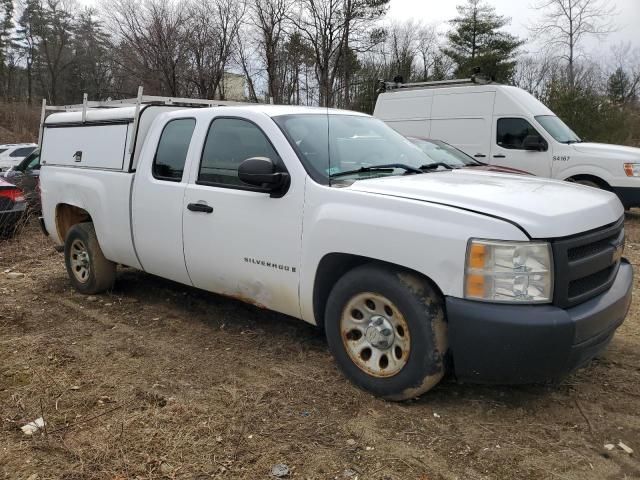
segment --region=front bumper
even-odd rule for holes
[[[625,208],[631,208],[640,206],[640,187],[612,187],[613,191],[618,197]]]
[[[512,384],[536,383],[559,379],[585,364],[599,353],[608,345],[616,329],[622,324],[630,306],[633,286],[633,271],[631,265],[623,259],[614,283],[608,291],[579,305],[565,310],[551,305],[514,305],[486,303],[447,297],[446,304],[449,327],[449,341],[455,375],[459,380],[477,383]]]

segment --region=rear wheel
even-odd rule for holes
[[[65,239],[65,262],[68,275],[74,287],[80,292],[86,294],[95,294],[111,289],[115,281],[116,273],[116,264],[106,259],[103,254],[97,239],[93,223],[79,223],[70,228]]]
[[[446,326],[442,300],[440,296],[426,280],[412,273],[376,265],[365,265],[348,272],[336,284],[329,297],[326,310],[325,325],[329,347],[339,366],[346,376],[358,386],[375,394],[391,400],[402,400],[415,397],[429,390],[439,382],[445,373],[444,356],[447,349]]]

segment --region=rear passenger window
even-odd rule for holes
[[[526,137],[531,135],[540,136],[533,126],[526,120],[519,118],[500,118],[497,123],[497,144],[502,147],[508,149],[523,149],[523,142]]]
[[[179,119],[173,120],[166,124],[161,135],[153,162],[152,171],[154,177],[161,180],[174,181],[178,182],[181,181],[187,154],[191,139],[196,123],[194,119]]]
[[[36,147],[22,147],[24,148],[19,148],[13,151],[9,156],[12,157],[25,157],[30,154],[34,151]]]
[[[269,157],[275,164],[279,163],[279,157],[262,131],[254,124],[246,120],[229,118],[221,118],[213,121],[208,132],[203,151],[198,178],[198,182],[224,186],[234,186],[249,187],[239,180],[237,173],[239,165],[245,160],[254,157]]]

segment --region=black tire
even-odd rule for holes
[[[588,186],[593,188],[602,189],[601,185],[591,180],[585,179],[578,179],[573,182],[581,185]]]
[[[92,223],[79,223],[70,228],[66,236],[64,248],[66,270],[72,284],[78,291],[84,294],[95,294],[110,290],[113,286],[116,276],[116,264],[106,259],[102,252]],[[78,273],[83,267],[78,265],[79,259],[80,253],[86,264],[86,269],[82,270],[82,274]],[[87,256],[78,249],[79,245],[83,246]]]
[[[368,264],[349,271],[335,285],[328,299],[325,314],[325,329],[329,347],[340,369],[355,384],[365,390],[389,400],[402,400],[414,398],[434,387],[445,376],[445,356],[447,349],[447,329],[442,299],[429,282],[415,274],[402,270],[374,264]],[[341,326],[343,313],[353,320],[357,309],[346,312],[356,302],[372,293],[376,302],[381,298],[387,299],[393,307],[383,311],[390,312],[389,321],[396,315],[402,317],[408,329],[408,354],[405,360],[394,362],[394,368],[401,364],[400,370],[388,377],[365,371],[366,365],[358,366],[357,362],[367,362],[362,357],[353,361],[352,356],[359,346],[348,350],[349,341],[358,342],[360,337],[344,330]],[[377,355],[393,355],[394,347],[386,347],[387,351],[379,348]],[[367,342],[370,337],[371,322],[362,335]],[[397,339],[401,332],[394,326],[393,331]],[[379,338],[374,331],[373,339]]]

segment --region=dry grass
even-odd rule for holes
[[[355,471],[361,479],[569,479],[640,478],[637,452],[632,457],[618,449],[608,453],[602,445],[621,441],[640,452],[640,329],[637,298],[628,319],[603,357],[558,385],[511,388],[458,385],[450,379],[418,401],[394,404],[381,401],[353,387],[336,370],[321,333],[301,322],[131,270],[121,270],[115,290],[91,301],[69,288],[61,255],[55,252],[33,224],[14,239],[0,244],[0,478],[23,479],[38,473],[38,479],[90,480],[159,479],[266,479],[274,463],[286,463],[292,470],[291,479],[347,479]],[[640,214],[631,214],[627,226],[630,259],[640,263]],[[47,431],[26,438],[18,427],[42,415],[47,420]],[[6,269],[26,273],[24,278],[9,280],[2,272]]]
[[[36,106],[29,106],[27,103],[17,102],[15,103],[0,103],[0,143],[10,143],[37,142],[38,138],[40,115],[40,108]]]

